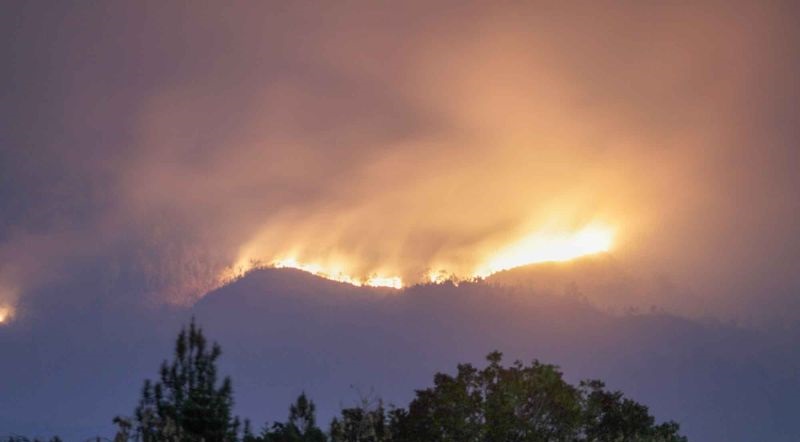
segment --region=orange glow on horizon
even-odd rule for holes
[[[615,231],[610,227],[597,223],[591,223],[576,231],[570,232],[547,230],[538,230],[504,246],[491,248],[483,259],[478,259],[479,264],[470,272],[446,265],[411,279],[413,284],[418,282],[439,284],[448,281],[457,282],[477,278],[485,278],[495,273],[527,265],[548,262],[563,262],[591,255],[610,251],[614,243]],[[284,257],[263,261],[251,258],[252,250],[244,258],[240,258],[235,265],[225,270],[220,278],[220,284],[224,284],[242,276],[249,271],[258,268],[290,268],[300,270],[323,278],[356,286],[382,287],[400,289],[406,286],[404,279],[396,274],[377,272],[366,275],[358,275],[358,271],[354,271],[353,261],[345,258],[305,261],[292,257]]]
[[[586,256],[610,251],[613,244],[614,236],[613,230],[607,227],[598,225],[590,225],[574,233],[551,233],[535,232],[510,245],[491,256],[475,271],[474,276],[482,278],[498,272],[532,264],[550,262],[563,262]]]
[[[385,277],[375,276],[368,279],[365,283],[365,285],[375,287],[388,287],[392,288],[399,289],[403,287],[402,279],[399,277]]]
[[[11,307],[7,306],[0,306],[0,325],[1,325],[5,324],[10,321],[13,315],[13,310]]]
[[[396,276],[386,276],[374,275],[364,279],[360,279],[347,274],[343,271],[337,268],[327,268],[323,265],[311,263],[302,263],[293,258],[288,259],[283,259],[274,261],[271,266],[275,268],[291,268],[301,270],[324,278],[357,286],[384,287],[398,289],[403,288],[403,283],[401,278]]]

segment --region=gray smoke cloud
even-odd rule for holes
[[[382,5],[351,2],[337,5],[281,4],[59,4],[44,10],[33,4],[11,4],[2,19],[4,61],[0,146],[0,302],[17,304],[38,290],[90,270],[106,281],[107,294],[188,304],[219,283],[222,274],[246,261],[286,258],[335,266],[354,276],[399,276],[409,284],[438,269],[468,274],[496,250],[540,229],[575,230],[597,221],[615,228],[614,258],[630,275],[678,287],[624,302],[661,305],[687,314],[795,318],[800,255],[798,182],[797,83],[796,7],[788,3],[708,2],[693,4],[590,3],[561,6],[449,2]]]

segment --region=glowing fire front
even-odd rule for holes
[[[498,272],[530,264],[549,262],[562,262],[598,253],[607,252],[611,249],[614,237],[613,232],[610,228],[596,225],[591,225],[573,233],[542,233],[538,232],[527,236],[494,254],[482,265],[475,271],[474,276],[483,278]]]
[[[364,279],[361,279],[351,276],[340,270],[335,270],[318,264],[310,263],[301,263],[292,258],[277,260],[272,263],[272,267],[277,268],[292,268],[305,271],[312,274],[328,279],[351,284],[357,286],[386,287],[398,289],[403,288],[403,283],[401,278],[396,276],[386,276],[374,275]]]
[[[614,230],[602,224],[589,224],[579,230],[571,232],[539,230],[505,246],[494,249],[470,272],[459,273],[446,267],[421,275],[418,282],[441,283],[447,281],[457,281],[475,278],[484,278],[501,271],[532,264],[548,262],[563,262],[586,256],[610,251],[614,242]],[[323,264],[319,262],[306,262],[293,257],[273,259],[265,262],[251,258],[249,253],[246,258],[240,259],[233,271],[229,270],[223,278],[223,282],[242,275],[253,268],[264,267],[298,269],[328,279],[357,286],[384,287],[398,289],[404,288],[404,279],[400,276],[379,273],[359,277],[352,273],[344,260],[328,260]]]

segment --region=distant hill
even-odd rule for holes
[[[583,298],[599,306],[623,312],[630,307],[647,308],[656,300],[663,303],[663,290],[670,290],[664,283],[658,285],[653,281],[645,280],[629,271],[611,254],[599,254],[565,262],[536,263],[496,273],[486,278],[486,282],[494,285],[524,288],[540,293],[560,295],[564,294]]]
[[[800,357],[793,338],[782,335],[768,335],[730,325],[703,323],[656,312],[616,315],[597,308],[587,301],[593,293],[558,290],[558,286],[581,274],[574,268],[567,272],[554,265],[502,273],[478,283],[422,285],[400,290],[350,286],[291,269],[260,269],[203,297],[192,309],[119,306],[112,303],[87,302],[79,306],[62,304],[21,327],[0,330],[4,364],[0,364],[0,431],[46,436],[58,433],[70,441],[110,432],[113,415],[131,413],[144,377],[154,377],[159,363],[170,355],[171,339],[190,315],[195,315],[209,337],[222,345],[221,371],[233,377],[237,412],[259,427],[265,420],[285,419],[287,405],[304,389],[316,402],[323,423],[341,406],[351,405],[361,395],[372,391],[389,402],[407,403],[415,388],[427,387],[434,371],[453,371],[457,362],[480,363],[484,355],[495,348],[504,352],[507,360],[534,358],[561,365],[569,382],[597,377],[650,407],[657,419],[676,419],[692,441],[800,441],[800,430],[795,424],[795,399],[800,393]],[[586,262],[586,278],[602,287],[606,263]],[[517,276],[530,279],[530,285],[508,281]],[[551,275],[544,290],[541,275]]]
[[[562,365],[569,379],[597,377],[651,406],[657,418],[679,420],[692,441],[748,441],[768,433],[775,436],[769,440],[794,440],[800,433],[793,427],[787,391],[800,392],[800,381],[768,368],[785,357],[784,350],[794,352],[790,362],[797,368],[796,350],[765,348],[766,336],[730,325],[706,324],[661,313],[614,315],[595,308],[587,299],[598,292],[630,294],[626,276],[611,259],[585,259],[576,266],[538,265],[496,274],[483,282],[414,286],[400,291],[352,286],[319,278],[296,270],[259,269],[239,281],[209,294],[195,306],[194,312],[228,351],[226,361],[240,386],[240,406],[257,411],[265,396],[280,399],[269,404],[268,415],[277,415],[302,387],[318,399],[323,416],[338,407],[340,398],[355,397],[351,384],[366,392],[372,388],[389,401],[406,402],[413,389],[428,385],[430,372],[453,369],[458,360],[478,362],[491,349],[503,350],[509,358],[538,359]],[[577,291],[558,289],[571,286],[574,281]],[[729,404],[721,408],[711,404]]]

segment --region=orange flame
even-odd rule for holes
[[[474,276],[479,277],[485,277],[498,272],[526,265],[547,262],[562,262],[585,256],[609,251],[613,244],[614,234],[611,228],[599,225],[590,225],[574,233],[555,233],[535,232],[508,246],[491,256],[475,271]]]
[[[457,269],[445,265],[420,276],[420,282],[442,283],[446,281],[458,282],[465,279],[484,278],[494,273],[522,266],[536,263],[566,261],[611,250],[614,242],[614,229],[602,224],[591,223],[576,231],[569,232],[540,229],[512,243],[488,253],[474,269],[471,273],[457,273]],[[235,265],[227,269],[220,278],[221,284],[236,278],[255,268],[264,267],[298,269],[328,279],[357,286],[383,287],[400,289],[405,286],[402,277],[388,273],[381,273],[359,276],[352,269],[351,262],[342,257],[308,261],[298,259],[292,254],[265,261],[252,258],[254,248],[247,248],[248,253],[242,255]]]

